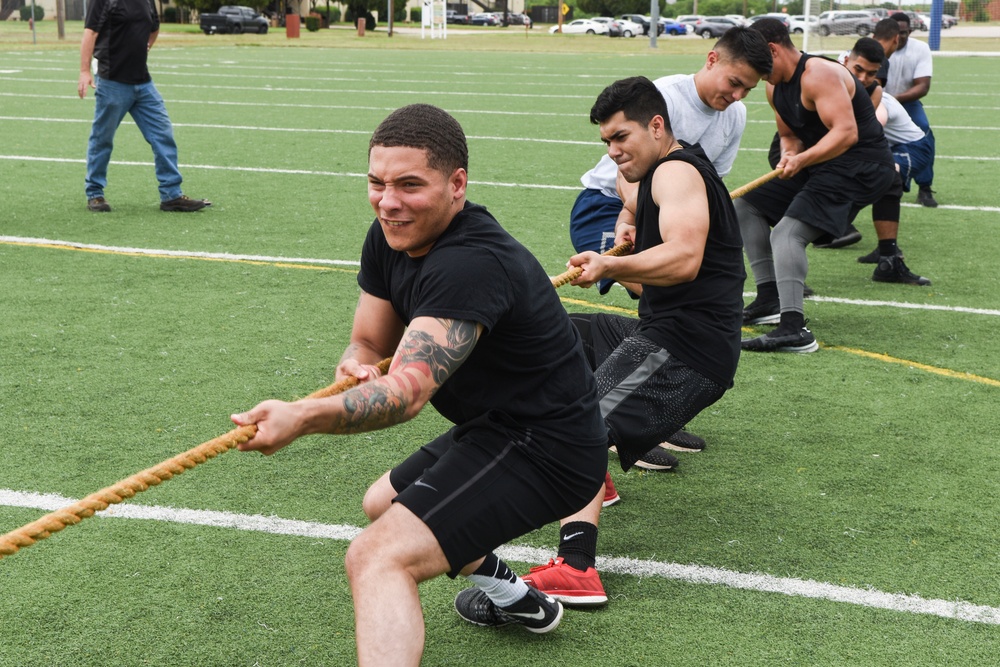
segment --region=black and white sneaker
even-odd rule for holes
[[[779,327],[772,332],[753,339],[746,339],[741,342],[742,351],[767,352],[781,352],[810,353],[818,350],[819,345],[811,331],[805,327],[796,330]]]
[[[924,277],[917,275],[910,271],[904,262],[901,254],[889,257],[880,257],[878,264],[872,276],[872,281],[898,283],[915,285],[920,286],[927,286],[931,285],[931,281]]]
[[[652,471],[674,471],[679,465],[679,460],[667,451],[661,446],[657,446],[652,449],[641,457],[634,465],[639,468]]]
[[[685,452],[699,452],[704,450],[706,445],[705,440],[697,436],[682,429],[671,436],[664,442],[659,445],[662,448]]]
[[[455,599],[455,608],[460,617],[473,624],[488,627],[498,627],[510,624],[521,624],[529,631],[540,634],[552,631],[559,625],[563,614],[562,604],[539,590],[529,587],[526,597],[507,608],[499,608],[479,587],[471,587],[460,592]]]
[[[778,324],[780,321],[780,304],[779,300],[761,302],[759,297],[744,308],[743,313],[743,325],[766,324]]]

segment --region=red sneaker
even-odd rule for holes
[[[620,501],[621,499],[617,492],[609,473],[606,473],[605,484],[605,493],[602,505],[603,507],[607,507]]]
[[[597,571],[592,567],[583,572],[565,564],[563,558],[559,557],[544,565],[531,568],[529,575],[523,577],[524,582],[568,606],[598,606],[607,603],[607,597]]]

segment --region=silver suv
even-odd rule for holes
[[[880,17],[869,11],[826,11],[819,14],[817,31],[821,36],[855,34],[862,36],[868,36],[873,30]]]

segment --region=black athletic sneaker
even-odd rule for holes
[[[878,264],[872,276],[872,281],[898,283],[915,285],[920,286],[928,286],[932,284],[930,280],[912,273],[904,263],[902,256],[898,255],[890,257],[881,257]]]
[[[679,465],[679,460],[671,454],[662,446],[657,446],[652,449],[641,457],[634,465],[639,468],[652,471],[674,471]]]
[[[938,207],[938,203],[934,197],[934,191],[928,186],[920,186],[918,190],[917,199],[917,203],[926,207]]]
[[[805,327],[795,330],[779,327],[768,334],[752,339],[746,339],[741,342],[742,351],[767,352],[781,352],[810,353],[818,350],[819,346],[812,332]]]
[[[640,460],[636,461],[635,466],[646,470],[657,471],[670,471],[675,470],[679,465],[679,460],[665,449],[662,445],[659,445],[642,456]],[[608,449],[613,453],[618,454],[616,446],[612,446]]]
[[[780,321],[780,304],[778,300],[762,302],[757,298],[743,309],[743,325],[766,324],[778,324]]]
[[[527,596],[510,607],[501,609],[477,586],[461,591],[455,598],[455,608],[460,617],[469,622],[481,626],[498,627],[510,624],[521,624],[530,632],[542,634],[555,629],[561,621],[563,610],[561,603],[538,590],[530,587]]]
[[[859,242],[862,238],[862,233],[851,223],[846,232],[841,237],[834,237],[828,234],[817,239],[813,244],[815,248],[826,248],[833,249],[845,247]]]
[[[803,295],[804,297],[808,297],[812,296],[816,293],[815,292],[811,287],[804,283],[803,286]]]
[[[873,251],[864,256],[858,257],[857,262],[865,264],[878,264],[881,255],[877,246]],[[904,255],[897,245],[897,251],[896,256],[903,260]]]
[[[695,435],[684,430],[680,430],[659,445],[662,448],[686,452],[698,452],[704,450],[706,445],[705,440]]]

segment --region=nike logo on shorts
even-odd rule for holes
[[[422,478],[417,480],[412,484],[415,486],[420,486],[428,488],[436,492],[438,491],[436,488],[422,481]]]

